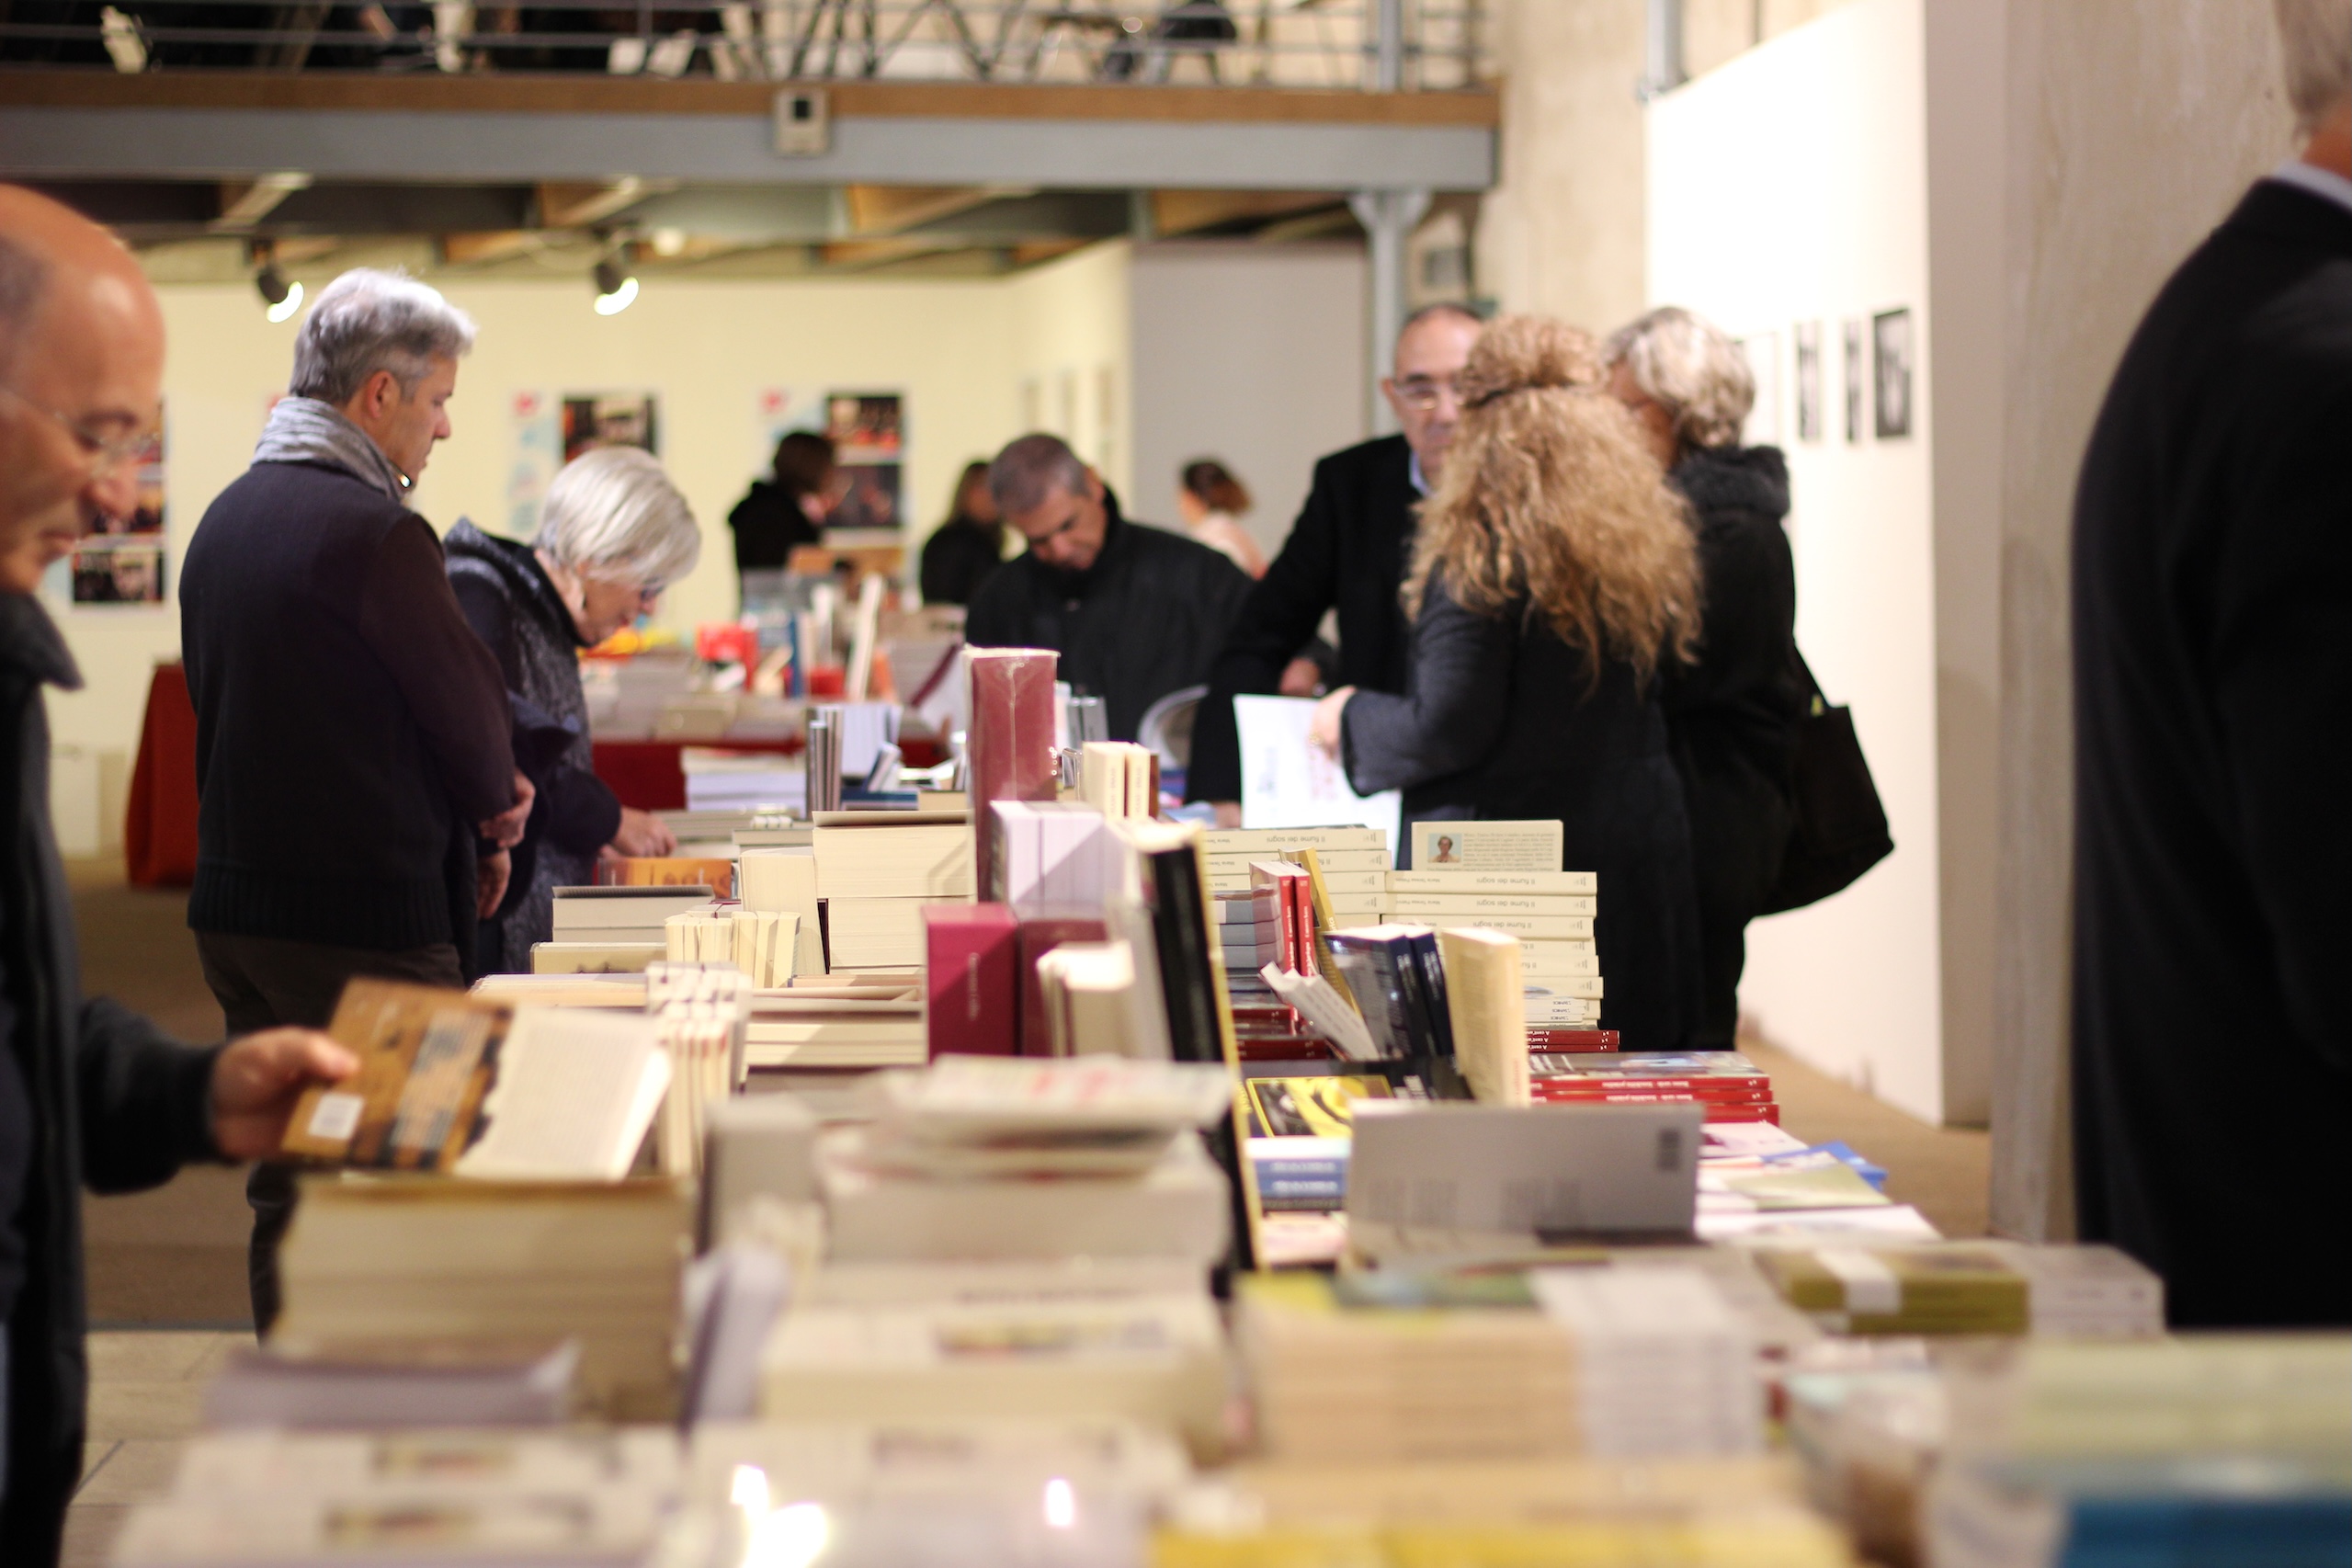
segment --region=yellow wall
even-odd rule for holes
[[[666,597],[659,619],[682,631],[737,610],[727,513],[767,459],[756,399],[764,387],[903,392],[907,401],[905,506],[913,541],[940,519],[960,467],[1020,433],[1024,381],[1077,388],[1075,428],[1065,428],[1050,396],[1044,425],[1066,435],[1119,485],[1129,479],[1128,246],[1115,242],[1008,278],[963,281],[651,281],[636,305],[615,318],[594,315],[585,281],[572,278],[528,282],[434,279],[480,326],[478,346],[460,370],[452,438],[438,449],[416,492],[416,507],[441,528],[463,515],[497,532],[506,517],[516,392],[652,389],[661,395],[660,452],[705,529],[703,565]],[[267,324],[249,286],[167,286],[168,517],[174,587],[187,539],[212,498],[244,469],[271,396],[286,383],[295,326]],[[53,606],[88,679],[85,691],[53,699],[52,721],[61,748],[128,751],[135,745],[150,668],[178,650],[177,609]]]

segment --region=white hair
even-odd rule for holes
[[[656,459],[638,448],[608,447],[591,449],[564,467],[554,478],[544,499],[534,545],[562,565],[585,574],[619,579],[653,592],[689,574],[699,560],[702,539],[690,509]]]
[[[470,351],[475,340],[475,324],[435,290],[403,272],[359,268],[345,272],[328,284],[306,315],[296,342],[290,393],[341,405],[356,395],[379,370],[392,372],[406,394],[428,373],[435,359],[454,359]]]
[[[1755,396],[1754,374],[1739,346],[1713,324],[1686,309],[1670,306],[1653,310],[1612,334],[1606,347],[1609,364],[1625,364],[1641,392],[1669,413],[1678,442],[1699,448],[1721,448],[1736,444]]]
[[[2301,132],[2310,134],[2332,106],[2352,90],[2352,0],[2273,0],[2280,37],[2288,93]]]

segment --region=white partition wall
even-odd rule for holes
[[[1954,485],[1940,434],[1949,418],[1981,429],[1990,407],[1939,409],[1938,391],[1979,389],[1940,372],[1938,356],[1990,366],[1997,402],[1998,293],[1962,286],[1999,262],[1998,188],[1985,233],[1961,236],[1968,215],[1930,196],[1931,140],[1965,132],[1964,84],[1944,61],[1931,73],[1927,40],[1947,20],[1944,0],[1861,0],[1771,41],[1653,104],[1649,111],[1649,298],[1696,308],[1746,342],[1759,372],[1759,403],[1750,439],[1783,446],[1791,470],[1800,642],[1831,701],[1850,704],[1898,844],[1894,856],[1837,898],[1752,926],[1742,1007],[1773,1040],[1928,1120],[1981,1120],[1990,1039],[1989,830],[1994,757],[1969,716],[1998,622],[1994,584],[1972,571],[1980,541],[1993,538],[1997,487]],[[1998,134],[1997,50],[1961,69],[1991,71],[1994,90],[1975,112]]]

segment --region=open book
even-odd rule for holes
[[[360,1058],[359,1072],[343,1084],[312,1088],[298,1102],[280,1147],[284,1154],[307,1163],[513,1179],[618,1179],[627,1174],[669,1086],[671,1065],[655,1020],[633,1013],[511,1007],[462,993],[361,978],[347,984],[327,1032]]]

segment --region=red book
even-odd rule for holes
[[[1057,707],[1054,684],[1058,655],[1043,649],[970,648],[965,650],[970,683],[969,792],[975,838],[975,863],[987,897],[1003,897],[994,855],[994,815],[987,807],[994,800],[1049,801],[1055,800],[1058,774],[1054,750]]]
[[[1527,1030],[1531,1054],[1574,1054],[1617,1052],[1620,1045],[1619,1030],[1564,1028],[1529,1025]]]
[[[1051,1055],[1051,1029],[1036,966],[1040,956],[1065,943],[1107,941],[1108,929],[1102,915],[1066,912],[1018,916],[1017,947],[1019,980],[1018,1055],[1044,1057]]]
[[[998,903],[923,905],[926,949],[926,1022],[929,1053],[934,1058],[949,1053],[1010,1055],[1018,1054],[1019,981],[1018,923],[1008,906]]]
[[[1296,942],[1294,970],[1301,974],[1312,975],[1319,973],[1315,939],[1315,923],[1312,879],[1301,867],[1295,869],[1299,874],[1285,880],[1286,890],[1292,900],[1294,934]]]
[[[1531,1084],[1530,1094],[1551,1103],[1697,1103],[1704,1105],[1763,1105],[1776,1103],[1771,1096],[1753,1094],[1721,1095],[1688,1089],[1665,1088],[1633,1089],[1587,1089],[1562,1085],[1560,1080],[1546,1080]]]
[[[1726,1099],[1768,1099],[1774,1097],[1768,1083],[1685,1078],[1634,1078],[1588,1077],[1572,1074],[1536,1074],[1532,1081],[1543,1082],[1562,1094],[1670,1093]]]

